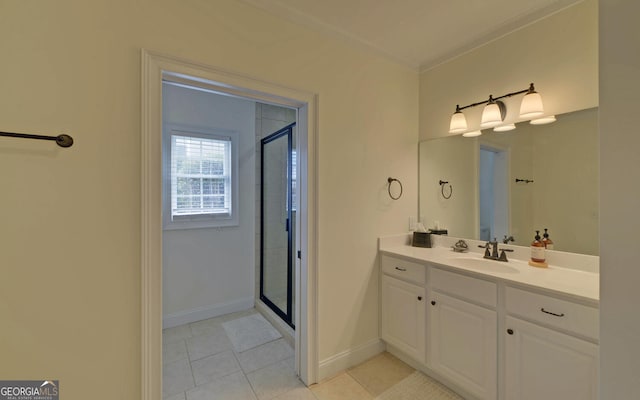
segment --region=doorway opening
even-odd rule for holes
[[[142,344],[142,399],[155,400],[162,397],[162,321],[163,317],[162,296],[162,243],[163,239],[162,202],[162,87],[163,81],[178,85],[195,87],[232,97],[248,99],[263,103],[297,109],[297,176],[303,178],[298,180],[296,241],[300,254],[295,259],[295,301],[292,314],[297,327],[295,331],[295,370],[305,384],[309,385],[316,382],[318,365],[317,354],[316,309],[317,297],[315,217],[316,209],[315,154],[316,95],[265,82],[143,50],[142,55],[142,157],[141,180],[142,185],[141,261],[142,296],[141,300]]]
[[[508,150],[481,145],[480,149],[479,166],[479,203],[480,225],[479,239],[483,241],[489,241],[495,238],[501,238],[509,235],[510,225],[509,214],[510,216],[508,183],[509,179]]]

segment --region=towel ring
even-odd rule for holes
[[[402,196],[403,192],[403,190],[402,183],[397,179],[389,177],[387,180],[388,182],[388,193],[391,199],[396,200],[397,200]],[[391,192],[391,185],[393,182],[397,182],[400,188],[400,192],[397,197],[394,197]]]
[[[450,199],[452,195],[452,185],[447,181],[439,180],[439,184],[441,187],[441,193],[444,199]],[[445,185],[449,184],[449,194],[447,195],[445,195]]]

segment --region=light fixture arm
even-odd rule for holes
[[[529,88],[522,90],[510,93],[497,97],[492,97],[490,94],[489,99],[482,101],[474,103],[461,107],[458,104],[456,107],[456,112],[461,111],[465,109],[485,104],[505,98],[525,93],[534,93],[535,91],[534,84],[531,82]]]

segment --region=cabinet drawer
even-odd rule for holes
[[[599,338],[598,322],[599,320],[599,309],[590,307],[544,295],[518,289],[506,287],[506,309],[508,313],[526,318],[527,319],[539,322],[574,333],[595,339]]]
[[[426,281],[426,268],[424,265],[384,255],[382,255],[381,262],[383,273],[405,280],[410,281],[419,285],[424,285]]]
[[[497,301],[497,287],[495,283],[458,274],[446,271],[436,268],[431,268],[430,273],[430,280],[432,288],[454,295],[460,298],[469,300],[490,307],[496,307]]]

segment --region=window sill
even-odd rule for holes
[[[239,226],[238,218],[230,218],[226,219],[218,219],[186,220],[168,221],[163,224],[163,230],[184,230],[197,229],[220,228],[235,227]]]

